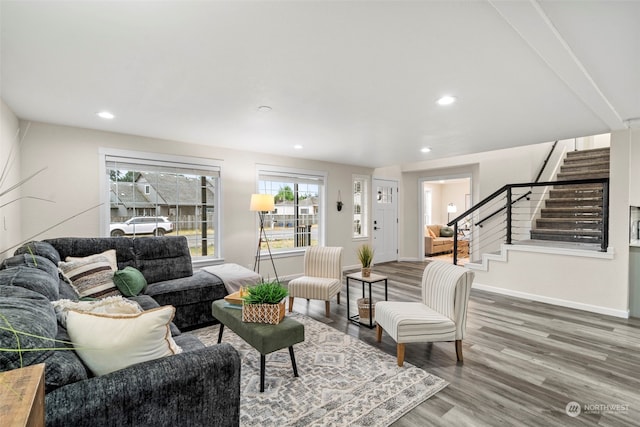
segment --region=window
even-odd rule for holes
[[[425,226],[433,223],[431,219],[432,215],[432,191],[429,189],[424,189],[424,203],[423,210],[424,216],[423,221]]]
[[[324,195],[325,173],[272,167],[266,167],[258,169],[258,194],[274,194],[275,210],[265,215],[264,224],[272,252],[282,252],[298,248],[321,245],[323,240],[322,217],[324,210]],[[259,232],[259,224],[256,224],[256,237]],[[262,249],[266,251],[266,243],[262,242]]]
[[[219,208],[220,168],[201,159],[179,158],[164,159],[160,155],[158,160],[149,160],[154,155],[142,155],[138,158],[132,156],[133,152],[121,155],[109,154],[105,155],[106,180],[108,184],[105,190],[108,195],[108,210],[109,234],[113,236],[121,236],[134,238],[157,235],[173,235],[186,236],[193,257],[206,257],[219,258]]]
[[[353,238],[366,238],[368,235],[367,194],[368,194],[368,177],[355,175],[353,178]]]

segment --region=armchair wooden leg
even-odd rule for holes
[[[337,304],[340,304],[340,293],[337,293]]]
[[[379,344],[381,341],[383,329],[378,323],[376,326],[376,340]]]
[[[405,344],[403,343],[398,343],[397,346],[397,363],[399,367],[402,367],[403,365],[405,353]]]
[[[330,303],[329,301],[325,301],[325,316],[329,318],[330,316]]]
[[[294,299],[295,298],[290,296],[289,299],[289,304],[288,311],[291,312],[292,312],[293,305]]]
[[[459,362],[463,362],[462,345],[462,340],[457,340],[456,339],[455,344],[457,359]]]

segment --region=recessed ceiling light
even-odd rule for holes
[[[427,147],[422,147],[420,151],[423,153],[427,153],[431,152],[431,148]]]
[[[303,148],[303,146],[299,144],[295,144],[293,148],[296,150],[302,150]]]
[[[267,105],[260,105],[262,106],[258,106],[257,110],[260,112],[268,112],[272,111],[272,107],[271,107]]]
[[[106,119],[110,120],[115,118],[115,115],[107,111],[102,111],[95,114],[102,119]]]
[[[440,105],[449,105],[455,102],[456,101],[456,97],[447,95],[438,99],[437,103]]]

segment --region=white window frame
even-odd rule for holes
[[[214,237],[215,255],[201,256],[194,256],[192,261],[193,265],[203,265],[218,263],[224,260],[221,236],[223,235],[222,224],[222,218],[223,208],[221,195],[223,191],[222,174],[222,160],[197,157],[170,155],[158,153],[141,152],[101,147],[98,151],[100,184],[99,186],[101,207],[100,212],[100,230],[102,236],[109,236],[110,212],[110,185],[107,170],[107,161],[119,158],[126,163],[149,164],[147,165],[201,169],[218,173],[218,186],[213,203],[217,212],[214,226],[215,232]]]
[[[353,240],[368,240],[369,236],[369,189],[371,186],[370,181],[370,177],[365,175],[360,175],[354,174],[352,177],[352,189],[351,193],[352,201],[352,236]],[[356,199],[358,196],[355,191],[356,182],[361,182],[361,187],[359,192],[361,212],[356,214]],[[356,233],[355,226],[356,216],[358,216],[361,222],[360,233]]]
[[[260,192],[259,184],[262,177],[270,175],[275,177],[280,176],[284,178],[296,179],[301,179],[308,178],[321,181],[318,196],[319,201],[318,212],[318,246],[324,246],[325,242],[326,228],[326,222],[327,200],[326,194],[327,190],[327,179],[328,175],[326,171],[322,171],[294,168],[270,165],[256,165],[256,193]],[[271,249],[273,258],[282,258],[304,254],[306,247],[301,247],[289,248],[277,250]],[[260,224],[256,214],[255,231],[255,245],[258,245]],[[262,250],[261,255],[267,254],[265,250]]]

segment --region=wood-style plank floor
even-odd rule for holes
[[[420,405],[392,425],[399,427],[427,426],[640,426],[640,319],[622,319],[485,292],[472,289],[468,310],[467,333],[463,344],[464,364],[457,364],[454,343],[425,343],[407,344],[405,360],[450,382],[447,387]],[[331,319],[324,317],[324,302],[295,299],[294,310],[312,317],[395,356],[396,343],[385,333],[381,344],[375,343],[375,330],[359,326],[346,320],[346,290],[343,286],[341,305],[331,302]],[[376,265],[373,272],[389,276],[389,299],[399,301],[419,300],[421,278],[426,262],[394,262]],[[350,290],[352,315],[356,313],[355,300],[361,296],[361,288],[352,282]],[[581,413],[575,417],[567,416],[566,407],[571,401],[580,404]],[[383,285],[374,285],[374,300],[384,299]]]

